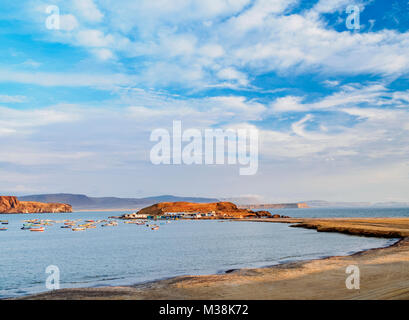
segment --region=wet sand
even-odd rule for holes
[[[349,234],[392,238],[397,237],[402,239],[388,248],[373,249],[347,256],[339,256],[307,261],[289,263],[265,268],[236,270],[226,274],[199,276],[185,276],[131,286],[75,289],[64,289],[21,298],[24,299],[179,299],[259,299],[263,300],[278,299],[409,299],[409,218],[335,218],[331,219],[257,219],[252,221],[290,223],[294,226],[316,229],[325,232],[340,232]],[[350,265],[355,265],[359,267],[360,273],[360,289],[347,289],[345,282],[348,275],[345,268]]]

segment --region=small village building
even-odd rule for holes
[[[133,213],[131,214],[125,214],[123,217],[126,219],[146,219],[147,217],[147,215],[145,214],[141,214]]]

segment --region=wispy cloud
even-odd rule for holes
[[[192,176],[196,177],[193,188],[202,194],[220,196],[228,184],[230,194],[259,194],[265,199],[291,196],[301,198],[316,194],[336,198],[338,192],[351,198],[361,196],[380,197],[387,186],[390,198],[403,197],[408,175],[409,92],[407,88],[409,69],[409,32],[401,26],[393,28],[383,20],[383,12],[371,9],[378,15],[368,17],[377,23],[354,32],[344,28],[347,0],[316,1],[308,4],[302,1],[238,0],[217,0],[203,1],[185,0],[137,1],[89,0],[57,1],[61,16],[61,30],[48,30],[45,26],[47,1],[29,0],[10,5],[6,3],[0,17],[11,25],[4,30],[3,54],[0,65],[0,137],[4,151],[0,154],[1,190],[12,184],[16,190],[57,190],[66,177],[67,191],[107,194],[111,192],[131,195],[135,180],[144,186],[146,194],[178,189],[180,194],[192,191]],[[152,169],[147,159],[150,129],[170,128],[173,120],[182,120],[183,127],[256,128],[260,131],[260,170],[256,178],[240,181],[225,168],[195,167]],[[378,1],[355,1],[363,13]],[[226,182],[215,187],[215,179]],[[271,181],[281,181],[277,186]],[[159,187],[155,180],[163,182]]]

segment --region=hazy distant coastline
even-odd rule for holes
[[[224,201],[232,202],[243,208],[254,208],[258,207],[263,208],[293,208],[297,207],[301,208],[350,207],[409,207],[409,202],[380,202],[376,203],[366,202],[351,202],[316,200],[311,200],[295,201],[291,203],[264,202],[256,201],[247,197],[228,198],[194,197],[167,195],[154,196],[150,197],[136,198],[104,197],[92,197],[81,194],[59,193],[57,194],[43,194],[22,196],[18,197],[21,201],[33,201],[45,203],[67,203],[71,205],[74,211],[136,211],[144,207],[152,205],[156,203],[165,202],[183,202],[210,203]],[[306,204],[299,206],[297,204]]]

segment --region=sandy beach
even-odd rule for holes
[[[409,299],[409,218],[340,218],[336,219],[258,219],[254,221],[289,223],[293,226],[298,226],[306,228],[314,228],[319,231],[332,232],[340,232],[359,235],[386,237],[397,237],[402,238],[391,247],[374,249],[361,252],[348,256],[339,256],[307,261],[295,262],[263,268],[234,270],[224,274],[200,276],[183,276],[142,284],[124,287],[83,288],[79,289],[64,289],[21,298],[26,299],[163,299],[257,299],[265,300],[280,299]],[[347,289],[345,282],[347,277],[346,268],[350,265],[358,266],[360,271],[360,289]]]

